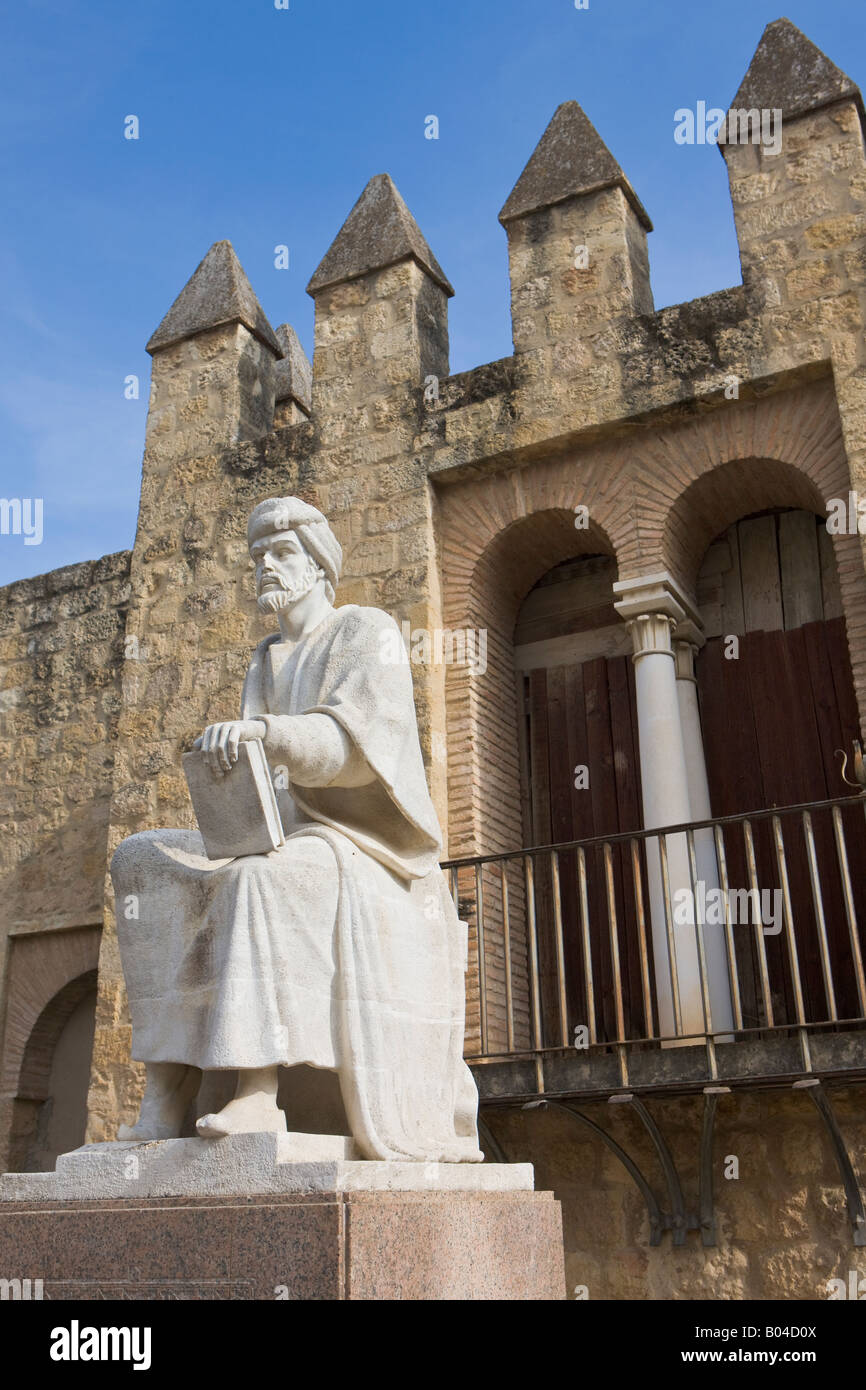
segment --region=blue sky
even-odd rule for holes
[[[450,310],[452,372],[511,353],[506,238],[496,216],[559,101],[578,99],[627,173],[655,223],[649,251],[658,308],[739,283],[740,273],[724,163],[716,148],[675,144],[673,112],[702,100],[727,108],[766,24],[784,13],[858,83],[866,85],[866,26],[862,1],[729,0],[721,6],[666,0],[591,0],[583,11],[570,0],[295,0],[279,11],[272,0],[87,0],[19,0],[7,6],[0,33],[0,278],[0,497],[44,497],[44,540],[26,547],[21,536],[0,536],[0,584],[132,545],[136,520],[150,363],[144,344],[211,243],[230,238],[272,324],[291,321],[311,355],[313,304],[303,289],[369,177],[389,171],[457,291]],[[124,379],[134,373],[141,379],[141,399],[124,399]],[[123,139],[124,117],[139,116],[140,140]],[[290,246],[290,269],[274,268],[274,246]],[[424,139],[425,116],[439,116],[439,140]]]

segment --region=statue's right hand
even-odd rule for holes
[[[237,760],[239,743],[265,737],[267,730],[266,725],[260,720],[235,720],[208,726],[201,737],[195,740],[194,747],[200,750],[209,761],[213,770],[217,772],[228,772]]]

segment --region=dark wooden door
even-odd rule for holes
[[[628,656],[587,660],[580,664],[532,670],[523,674],[528,836],[531,845],[553,844],[635,830],[642,825],[640,778],[633,666]],[[586,853],[590,943],[596,1022],[599,1039],[616,1037],[616,1009],[611,928],[603,849],[589,848]],[[631,851],[627,846],[613,846],[612,861],[616,926],[626,1034],[633,1037],[646,1035],[648,1021],[644,1018]],[[587,1023],[587,972],[583,955],[576,851],[559,855],[566,985],[570,1026]],[[545,1045],[560,1044],[553,880],[548,856],[536,860],[536,904]],[[643,904],[647,904],[646,883],[642,878]]]
[[[749,632],[739,638],[739,656],[726,659],[726,638],[712,638],[698,656],[697,669],[704,740],[713,814],[720,816],[837,797],[849,791],[841,779],[838,749],[851,749],[859,723],[843,618],[832,618],[785,630]],[[794,928],[807,1020],[827,1019],[828,1005],[819,949],[819,936],[802,816],[781,818]],[[831,814],[827,810],[812,815],[818,871],[839,1018],[859,1015],[848,926],[842,894]],[[866,919],[866,826],[862,799],[854,795],[843,819],[861,938]],[[764,935],[776,1023],[795,1019],[795,998],[790,956],[783,927],[781,935]],[[755,1027],[766,1021],[759,987],[757,945],[754,932],[742,925],[734,930],[744,990],[744,1023]],[[781,883],[772,827],[766,820],[753,823],[759,886],[779,891]],[[725,832],[731,887],[750,887],[743,834],[739,828]]]

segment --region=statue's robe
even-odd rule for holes
[[[263,718],[268,726],[265,748],[275,779],[286,844],[267,855],[208,861],[198,831],[160,830],[131,836],[120,845],[112,862],[120,948],[133,1026],[132,1055],[136,1060],[186,1063],[204,1070],[306,1065],[337,1071],[352,1134],[367,1158],[479,1162],[476,1086],[463,1058],[466,937],[439,865],[441,837],[421,758],[409,663],[388,664],[397,624],[381,610],[350,605],[334,610],[287,654],[278,633],[259,644],[243,685],[242,718]],[[328,785],[298,785],[283,760],[281,737],[290,760],[288,732],[308,729],[312,748],[323,715],[337,722],[345,755]]]

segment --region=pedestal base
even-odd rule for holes
[[[467,1300],[482,1299],[564,1299],[561,1209],[550,1193],[534,1193],[532,1165],[364,1162],[346,1137],[298,1134],[245,1134],[217,1140],[189,1139],[90,1145],[60,1157],[54,1173],[7,1174],[0,1177],[0,1269],[7,1280],[41,1281],[42,1296],[51,1299]]]
[[[527,1192],[415,1192],[357,1191],[238,1199],[203,1199],[0,1204],[0,1265],[6,1277],[42,1281],[42,1297],[54,1300],[561,1300],[565,1297],[561,1213],[551,1194]]]
[[[344,1136],[295,1133],[249,1133],[217,1139],[192,1138],[145,1142],[130,1141],[89,1145],[59,1156],[54,1173],[3,1174],[0,1178],[0,1211],[6,1201],[29,1201],[188,1196],[193,1197],[242,1196],[300,1192],[340,1192],[354,1190],[533,1191],[533,1168],[528,1164],[381,1162],[361,1160],[352,1140]]]

